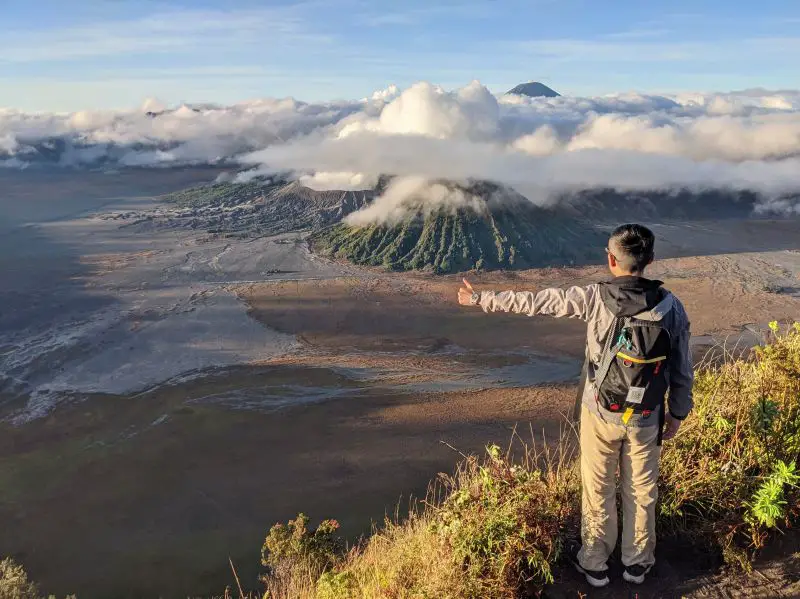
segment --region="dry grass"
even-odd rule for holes
[[[23,567],[10,558],[0,559],[0,599],[43,599],[40,592],[39,586],[29,580],[26,572]],[[67,599],[75,599],[75,596],[68,596]],[[47,599],[55,599],[52,595]]]
[[[363,549],[351,551],[340,570],[323,578],[317,586],[317,597],[328,598],[356,595],[365,599],[388,597],[400,599],[416,597],[439,597],[443,598],[465,596],[464,577],[451,566],[453,559],[452,548],[441,542],[434,528],[434,518],[431,511],[413,516],[400,525],[388,521],[381,531],[372,536]]]
[[[24,569],[18,564],[9,558],[0,561],[0,599],[38,599],[39,595],[38,587],[34,583],[30,582]]]
[[[335,569],[320,575],[299,564],[291,572],[291,576],[277,577],[272,573],[265,577],[266,595],[271,599],[320,599],[349,596],[357,589],[357,596],[365,599],[391,597],[399,599],[417,597],[463,597],[463,578],[451,566],[450,550],[439,541],[432,527],[432,515],[430,511],[413,514],[401,524],[388,520],[381,529],[374,532],[366,543],[350,550],[340,561]]]
[[[406,520],[388,520],[367,539],[346,553],[321,575],[294,551],[273,555],[274,563],[265,579],[269,599],[335,599],[354,597],[366,599],[391,597],[399,599],[430,598],[444,599],[517,597],[523,589],[552,582],[552,565],[559,557],[567,536],[577,535],[578,475],[574,456],[576,435],[571,431],[563,436],[554,451],[546,445],[526,444],[517,434],[505,452],[496,446],[490,446],[484,459],[466,455],[454,475],[443,475],[432,485],[426,501],[419,503]]]

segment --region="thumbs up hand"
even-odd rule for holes
[[[462,279],[463,285],[458,292],[458,301],[460,305],[468,306],[475,305],[473,298],[474,290],[470,283],[465,279]]]

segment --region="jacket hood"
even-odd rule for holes
[[[623,276],[600,284],[600,292],[602,300],[607,308],[617,317],[624,317],[635,316],[640,319],[647,320],[660,321],[673,307],[673,297],[669,292],[662,288],[663,282],[635,276]]]

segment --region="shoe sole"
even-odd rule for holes
[[[599,580],[589,576],[589,575],[585,574],[585,578],[587,582],[591,587],[596,588],[604,588],[610,584],[610,579],[607,577],[603,579]]]
[[[596,588],[602,588],[610,584],[610,580],[607,576],[602,579],[598,579],[591,576],[581,567],[577,561],[574,561],[573,564],[576,569],[579,573],[583,574],[587,582],[591,587]]]
[[[649,573],[653,566],[649,566],[642,575],[638,576],[634,576],[627,571],[627,569],[623,571],[623,579],[627,582],[634,584],[642,584],[645,580],[647,573]]]

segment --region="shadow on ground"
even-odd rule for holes
[[[443,441],[465,453],[482,452],[487,443],[507,444],[517,423],[523,431],[546,429],[548,439],[557,439],[562,420],[554,406],[569,405],[574,394],[572,388],[511,389],[444,394],[358,396],[266,414],[190,402],[210,391],[201,381],[133,398],[106,396],[59,407],[45,418],[17,428],[0,424],[0,521],[4,522],[0,554],[13,554],[48,593],[124,597],[156,596],[179,597],[216,594],[231,583],[228,556],[233,559],[246,586],[258,590],[259,551],[268,527],[303,512],[316,519],[336,517],[350,539],[365,533],[397,505],[403,513],[410,494],[420,498],[438,472],[450,472],[461,457]],[[318,375],[293,370],[288,378]],[[249,375],[239,370],[237,384],[245,383]]]

